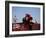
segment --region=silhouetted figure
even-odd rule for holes
[[[32,30],[32,25],[30,24],[33,24],[32,19],[33,19],[29,14],[25,14],[27,15],[23,18],[23,22],[24,24],[29,26],[29,30]]]

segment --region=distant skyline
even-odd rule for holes
[[[40,23],[40,8],[32,7],[14,7],[13,5],[12,10],[12,17],[14,17],[16,16],[17,20],[17,22],[22,22],[22,18],[25,17],[25,14],[29,14],[33,17],[33,21],[37,20],[36,21],[39,23]],[[14,18],[12,18],[12,19],[13,19]]]

